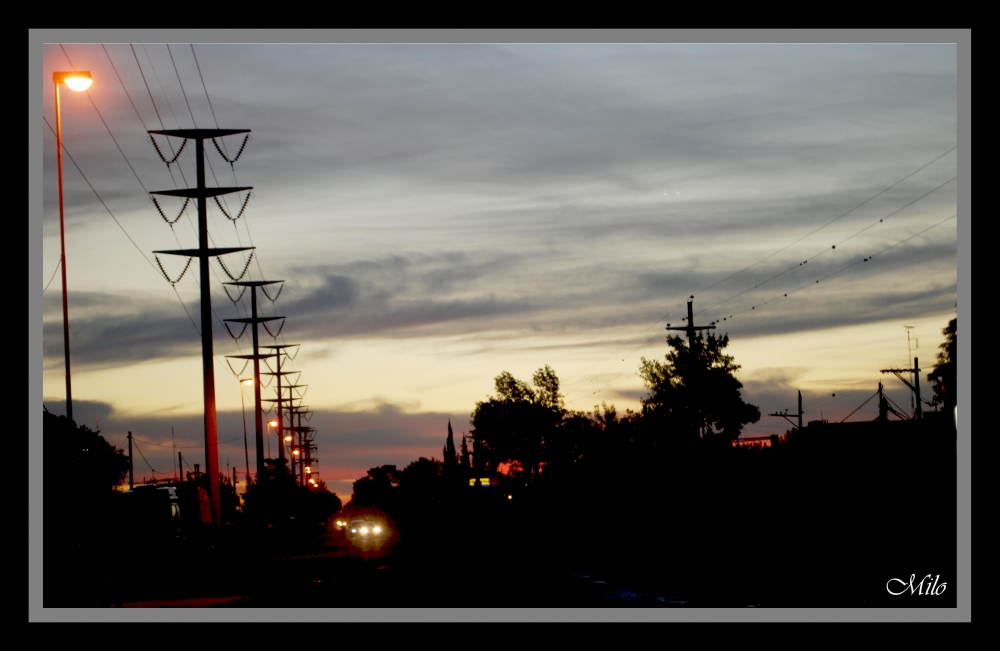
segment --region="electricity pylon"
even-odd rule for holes
[[[262,478],[266,470],[265,466],[263,428],[263,418],[261,405],[260,374],[260,359],[274,356],[275,352],[262,355],[259,352],[258,324],[286,318],[282,316],[266,317],[258,317],[256,293],[257,288],[272,284],[281,283],[285,281],[262,281],[237,281],[224,284],[250,288],[251,294],[251,317],[226,319],[224,321],[248,324],[252,325],[252,337],[253,353],[249,355],[229,355],[228,357],[253,360],[254,376],[255,416],[255,433],[257,476]]]
[[[209,489],[214,525],[220,527],[220,502],[217,418],[213,358],[212,315],[210,293],[209,257],[250,250],[256,247],[209,248],[207,222],[207,198],[242,191],[249,191],[253,187],[206,187],[204,140],[242,133],[249,133],[249,129],[178,129],[152,131],[147,133],[194,140],[196,144],[196,187],[154,192],[150,194],[180,197],[197,200],[199,245],[197,249],[166,250],[153,252],[199,259],[201,323],[203,374],[205,449],[206,464],[209,475]]]

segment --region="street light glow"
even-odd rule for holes
[[[249,385],[253,384],[253,379],[245,379],[240,382],[245,385]]]
[[[278,424],[276,420],[272,420],[267,423],[272,427],[277,427]]]
[[[85,91],[92,85],[93,81],[90,71],[72,71],[70,72],[57,72],[53,73],[53,81],[56,83],[64,83],[71,89],[75,91]]]

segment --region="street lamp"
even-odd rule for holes
[[[251,378],[240,380],[241,394],[241,402],[243,418],[244,433],[245,451],[246,471],[246,475],[249,479],[249,470],[248,451],[247,434],[245,408],[245,401],[243,387],[245,385],[253,384],[254,380]]]
[[[267,428],[268,451],[268,457],[270,458],[271,455],[270,450],[270,427],[277,427],[277,420],[272,420],[267,422],[268,430]]]
[[[58,185],[61,253],[60,262],[62,286],[62,299],[66,388],[66,409],[67,417],[72,423],[73,419],[71,384],[67,289],[67,283],[64,228],[64,206],[62,172],[61,115],[60,92],[59,84],[64,83],[71,89],[77,91],[85,91],[93,82],[90,72],[84,71],[77,72],[54,72],[56,126]]]

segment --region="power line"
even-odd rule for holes
[[[700,290],[696,294],[707,291],[769,259],[819,231],[875,199],[939,160],[956,149],[958,147],[952,147],[902,178],[816,229],[743,269],[732,274]],[[780,273],[773,276],[706,309],[712,309],[759,287],[789,272],[831,250],[841,244],[910,206],[958,178],[954,177],[885,216],[837,243],[830,249],[825,249],[803,262],[799,263]],[[568,386],[574,385],[574,379],[579,378],[589,369],[618,353],[656,325],[666,320],[672,312],[682,305],[682,301],[664,316],[652,324],[631,340],[600,360],[585,368],[567,381]],[[648,343],[653,338],[649,338],[635,350],[628,354],[626,358]],[[592,381],[607,371],[587,380]],[[576,382],[575,386],[581,386],[582,382]],[[615,362],[608,370],[619,363]]]
[[[166,129],[157,107],[143,70],[140,63],[136,52],[134,46],[130,44],[131,49],[149,96],[158,120],[160,124],[161,130]],[[178,170],[184,183],[185,187],[189,187],[181,167],[178,165]],[[173,157],[174,155],[173,148],[168,137],[167,142]],[[168,167],[171,177],[173,183],[174,181],[175,188],[177,187],[176,181],[174,180],[172,170]],[[145,52],[152,68],[152,62],[148,57],[148,53],[144,48],[144,54]]]
[[[133,435],[133,443],[137,451],[139,452],[140,456],[146,464],[149,467],[153,474],[165,474],[155,470],[149,463],[144,456],[136,441]]]
[[[204,445],[172,445],[162,444],[143,439],[140,439],[133,434],[133,440],[139,440],[150,445],[161,447],[166,447],[182,449],[203,449]],[[243,439],[242,434],[241,436],[219,442],[224,443],[232,442]]]
[[[70,153],[63,142],[62,149],[94,193],[97,198],[105,208],[125,235],[140,253],[150,266],[155,270],[155,265],[150,261],[128,233],[101,197]],[[47,117],[43,116],[43,120],[53,134],[55,136],[55,131],[49,123]]]
[[[186,104],[193,124],[195,128],[198,128],[185,91],[171,50],[168,42],[165,45],[176,75]]]
[[[864,258],[844,266],[822,277],[811,282],[789,291],[779,296],[775,296],[768,300],[722,318],[722,320],[731,319],[737,315],[746,313],[780,298],[784,298],[791,294],[812,286],[861,264],[871,260],[874,256],[879,255],[914,238],[927,232],[956,217],[957,213],[951,215],[932,225],[906,238],[884,248],[879,251]]]
[[[730,275],[715,283],[699,291],[695,294],[707,291],[728,280],[750,269],[772,257],[784,251],[830,225],[873,200],[929,166],[958,148],[955,146],[930,161],[879,192],[858,204],[826,223],[787,245],[768,255],[747,267]]]
[[[143,125],[144,130],[148,130],[142,118],[123,81],[105,45],[102,43],[101,45],[107,57],[129,100],[141,122]]]
[[[61,265],[61,257],[57,262],[56,267],[50,279],[43,290],[43,294],[48,288],[53,280]]]
[[[101,113],[95,103],[92,96],[89,91],[84,91],[90,101],[109,134],[135,177],[142,187],[144,191],[148,192],[132,165],[128,159]],[[69,62],[71,67],[75,70],[75,67],[72,63],[68,54],[62,44],[60,44],[61,49]]]
[[[149,193],[145,186],[139,177],[131,163],[128,159],[126,155],[118,143],[114,135],[111,131],[107,123],[104,119],[92,97],[89,92],[86,92],[88,98],[92,104],[110,136],[111,136],[113,141],[115,142],[116,146],[135,177],[140,184],[144,192],[148,197]],[[71,60],[71,59],[62,44],[60,44],[60,48],[61,48],[71,67],[75,70],[75,67]],[[121,228],[121,225],[111,212],[104,203],[101,199],[102,204],[104,204],[106,209],[108,209],[109,214],[112,214],[112,216]],[[218,321],[222,323],[221,318],[215,313],[213,308],[213,313]],[[188,314],[189,319],[191,318],[189,313],[187,313],[187,309],[184,305],[182,300],[181,303],[185,310],[185,313]],[[143,256],[152,267],[153,263],[143,254]],[[83,174],[78,165],[73,161],[78,170],[83,176]],[[129,238],[135,246],[134,239],[133,241],[130,235]],[[221,283],[221,278],[218,278],[218,275],[216,271],[217,278]],[[200,335],[200,330],[196,326],[196,330],[198,330]],[[50,130],[52,130],[51,124],[49,126]],[[143,122],[140,115],[140,122]],[[92,191],[94,186],[91,185]],[[122,227],[123,233],[125,228]],[[239,346],[237,342],[237,346],[239,350]],[[95,189],[94,191],[96,195],[97,194]],[[46,120],[46,124],[48,124],[47,119]],[[87,181],[89,186],[91,184]],[[176,288],[174,289],[175,293],[176,293]],[[63,149],[66,150],[64,145]],[[67,156],[69,154],[67,150]],[[138,248],[137,244],[136,246],[137,250]],[[180,298],[179,295],[178,293],[178,298]],[[140,253],[142,252],[140,248]],[[99,194],[98,197],[100,199]],[[126,234],[128,236],[127,231]]]
[[[705,310],[711,310],[731,300],[749,292],[782,276],[835,249],[839,245],[881,223],[886,219],[895,215],[957,179],[957,176],[948,180],[922,195],[911,201],[894,211],[834,244],[829,248],[825,248],[816,254],[802,262],[797,263],[785,270],[747,289],[717,303]]]
[[[813,286],[823,280],[825,280],[866,262],[871,260],[875,255],[879,255],[916,237],[956,217],[957,213],[951,215],[928,227],[878,251],[859,261],[851,263],[816,280],[789,291],[780,296],[776,296],[761,304],[750,307],[725,318],[731,319],[736,315],[742,314],[756,309],[756,307],[765,305],[779,298],[784,298],[791,294]],[[612,382],[593,392],[592,395],[595,395],[615,384]],[[621,362],[615,362],[605,373]],[[818,402],[810,407],[818,406]],[[716,321],[724,320],[725,319],[721,318]]]

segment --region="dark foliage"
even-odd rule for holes
[[[733,357],[723,352],[728,345],[728,335],[717,337],[710,332],[706,338],[697,333],[690,344],[680,337],[670,336],[667,341],[671,348],[664,362],[642,358],[640,374],[650,392],[643,402],[643,417],[664,430],[668,436],[691,438],[720,434],[728,440],[738,437],[744,425],[757,422],[760,417],[759,407],[743,402],[740,392],[742,385],[735,375],[741,366],[733,363]]]
[[[935,368],[927,377],[932,383],[932,388],[934,392],[932,403],[944,407],[946,411],[954,408],[957,403],[957,389],[956,385],[957,373],[957,316],[942,331],[946,339],[940,346],[940,350],[937,357],[937,364]]]
[[[109,444],[100,434],[83,425],[78,426],[63,416],[56,416],[43,410],[43,445],[46,473],[49,478],[67,478],[73,484],[75,492],[89,495],[107,493],[122,484],[128,473],[128,458],[124,451]]]

